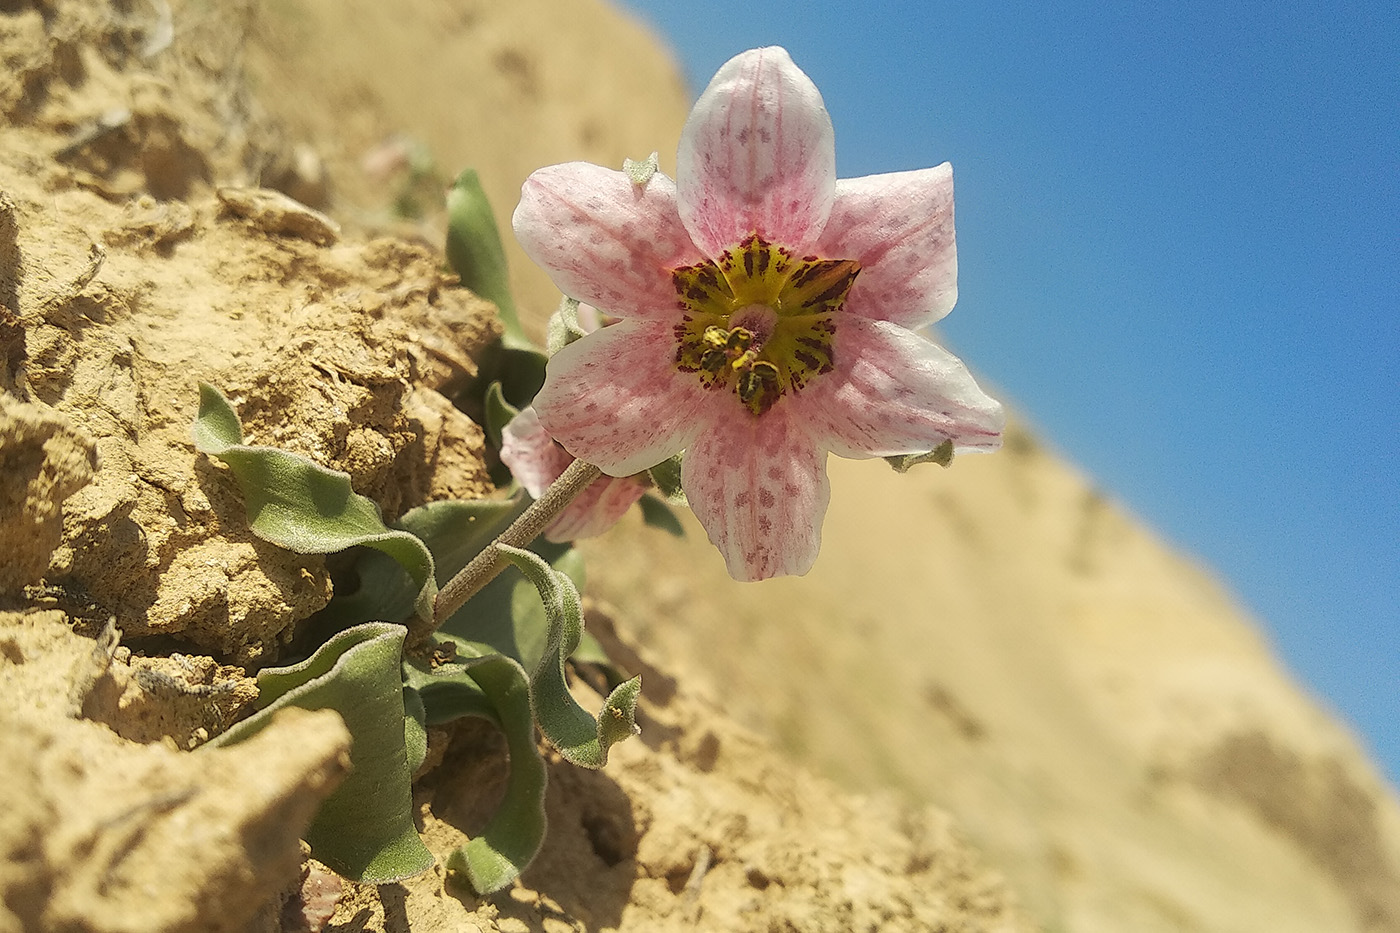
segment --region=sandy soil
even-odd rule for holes
[[[0,931],[439,930],[1032,930],[1004,883],[964,841],[950,815],[927,805],[850,794],[802,770],[691,688],[685,659],[657,662],[632,647],[621,606],[588,620],[625,666],[644,673],[643,738],[622,745],[603,774],[552,762],[547,846],[519,884],[496,898],[477,899],[435,870],[400,886],[342,886],[305,856],[296,839],[346,769],[347,734],[334,714],[284,715],[256,739],[229,749],[198,748],[242,714],[255,692],[250,678],[330,596],[325,560],[287,553],[253,537],[228,472],[195,453],[189,435],[200,379],[219,385],[237,405],[251,442],[279,445],[341,470],[390,517],[427,500],[488,494],[480,430],[447,400],[496,328],[492,309],[444,275],[433,210],[416,224],[391,220],[395,182],[365,177],[359,156],[394,131],[419,133],[448,173],[471,159],[491,181],[499,209],[525,172],[580,145],[608,163],[648,151],[680,125],[682,91],[665,56],[640,29],[598,3],[405,4],[386,22],[380,5],[315,2],[174,5],[168,33],[158,5],[57,0],[0,7],[0,610]],[[471,723],[433,735],[442,761],[417,783],[415,798],[424,838],[439,856],[462,843],[497,794],[505,756],[493,732]],[[539,320],[555,300],[538,279],[522,272],[520,294]],[[410,105],[436,122],[395,122]],[[294,192],[311,206],[280,198],[267,184]]]

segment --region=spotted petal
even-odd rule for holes
[[[809,252],[825,225],[834,197],[835,173],[834,129],[818,90],[781,47],[770,47],[744,52],[723,65],[695,104],[683,131],[678,154],[679,213],[696,244],[713,259],[752,232],[801,253]]]
[[[540,498],[548,487],[561,476],[574,459],[569,453],[556,443],[540,422],[532,405],[520,411],[502,430],[500,457],[515,479],[536,499]]]
[[[1000,447],[1005,418],[1002,406],[984,393],[959,359],[918,334],[889,323],[850,317],[841,321],[835,336],[836,372],[813,382],[789,401],[790,416],[801,420],[816,441],[825,449],[841,457],[858,458],[928,452],[950,439],[956,450],[994,450]]]
[[[804,574],[811,568],[820,549],[821,527],[830,497],[824,455],[803,429],[775,409],[761,418],[749,417],[747,411],[734,404],[731,418],[717,419],[688,450],[682,464],[682,483],[691,507],[713,543],[723,555],[730,574],[740,581],[754,581],[786,574]]]
[[[611,476],[627,476],[649,468],[687,447],[702,427],[695,414],[703,408],[708,392],[693,375],[680,373],[671,363],[674,340],[670,324],[626,319],[570,343],[549,360],[544,386],[533,402],[543,427],[574,456],[596,465]]]
[[[637,478],[604,476],[590,484],[546,529],[545,536],[549,541],[562,542],[597,536],[610,528],[645,494],[647,486]]]
[[[625,174],[588,163],[576,162],[546,167],[533,173],[526,181],[512,221],[516,237],[530,258],[544,269],[565,295],[606,309],[616,316],[658,319],[675,315],[676,296],[669,272],[674,268],[698,262],[703,258],[678,218],[675,182],[657,172],[645,185],[634,185]]]
[[[847,298],[848,312],[877,320],[886,320],[914,329],[942,318],[953,308],[957,297],[957,262],[954,228],[952,167],[946,163],[935,168],[838,180],[832,213],[816,251],[822,255],[857,260],[861,266],[861,274]]]
[[[501,459],[531,495],[538,499],[575,459],[546,432],[533,407],[527,407],[511,420],[502,432]],[[562,542],[599,535],[611,527],[646,492],[647,484],[638,478],[604,476],[588,484],[545,530],[545,537],[551,541]]]

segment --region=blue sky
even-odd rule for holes
[[[821,89],[836,126],[839,173],[844,177],[954,163],[957,185],[961,301],[940,329],[952,347],[998,388],[1062,451],[1169,540],[1213,566],[1264,625],[1286,662],[1327,703],[1357,726],[1393,782],[1400,778],[1400,249],[1400,3],[1197,2],[1151,4],[745,0],[623,0],[675,46],[696,92],[726,59],[748,47],[783,44]]]

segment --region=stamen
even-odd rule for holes
[[[704,370],[712,374],[719,374],[723,369],[728,359],[723,350],[708,350],[703,353],[700,359],[700,367]]]
[[[702,336],[702,340],[705,345],[710,348],[721,351],[725,348],[730,337],[729,332],[718,326],[712,325],[707,327]]]
[[[674,329],[678,343],[674,362],[681,372],[694,373],[707,389],[734,391],[741,402],[756,416],[767,412],[785,393],[802,391],[810,381],[832,371],[836,319],[859,272],[859,262],[797,255],[752,233],[716,259],[673,270],[672,275],[683,316]]]

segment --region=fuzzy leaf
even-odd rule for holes
[[[594,769],[605,766],[610,746],[638,732],[635,720],[635,709],[640,690],[640,677],[635,677],[612,691],[597,719],[580,707],[569,692],[565,672],[565,661],[579,645],[583,632],[582,609],[577,589],[567,575],[556,570],[533,552],[502,545],[501,551],[536,587],[550,626],[544,654],[530,679],[530,697],[536,720],[545,737],[570,763]]]
[[[417,590],[411,608],[424,618],[430,618],[437,590],[431,553],[413,534],[389,529],[383,522],[377,504],[352,491],[348,474],[323,467],[301,456],[275,448],[243,445],[240,420],[225,397],[215,387],[200,383],[200,412],[191,430],[197,449],[228,464],[242,492],[251,530],[264,540],[301,554],[327,554],[361,544],[389,555],[411,576]]]
[[[504,799],[482,832],[447,857],[447,868],[463,873],[477,894],[491,894],[509,885],[528,865],[542,845],[546,828],[544,804],[547,773],[536,743],[527,675],[517,662],[494,651],[492,647],[449,636],[442,641],[454,645],[459,659],[431,673],[415,665],[405,665],[407,679],[423,697],[430,725],[466,716],[478,716],[492,721],[506,737],[510,768]]]
[[[425,546],[434,556],[435,571],[439,580],[445,581],[495,538],[526,506],[521,497],[507,499],[447,500],[427,504],[404,513],[397,524]],[[334,594],[330,603],[313,618],[316,629],[329,633],[370,620],[403,621],[414,611],[415,585],[398,564],[378,551],[366,550],[358,555],[352,569],[359,585],[351,592]]]
[[[449,263],[465,287],[496,304],[503,326],[502,342],[506,348],[533,350],[534,346],[522,328],[510,288],[505,255],[495,218],[476,171],[469,168],[461,172],[447,193],[448,226],[445,249]]]
[[[405,627],[376,621],[338,633],[309,658],[290,667],[264,669],[258,676],[258,712],[208,743],[217,746],[236,744],[264,729],[276,711],[291,706],[311,710],[336,709],[351,733],[351,770],[344,783],[323,802],[306,836],[315,857],[348,878],[365,883],[387,884],[427,871],[434,859],[419,838],[414,826],[410,782],[412,773],[406,741],[404,693],[401,682],[401,658]]]
[[[544,803],[547,773],[535,741],[528,688],[521,669],[512,660],[494,655],[472,668],[471,675],[492,703],[507,744],[511,770],[504,799],[483,832],[452,853],[447,860],[448,868],[465,874],[472,887],[481,894],[489,894],[502,889],[514,881],[533,859],[543,842],[546,826]]]
[[[422,766],[427,756],[426,709],[419,693],[411,688],[405,687],[403,691],[403,700],[405,712],[405,745],[409,772],[411,776]]]

